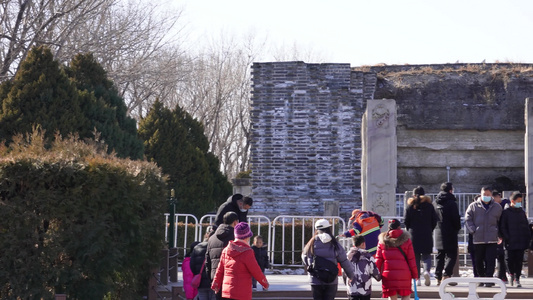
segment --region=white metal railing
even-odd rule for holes
[[[269,257],[272,266],[299,266],[301,253],[310,236],[314,235],[314,222],[319,219],[324,218],[328,219],[332,224],[332,233],[336,235],[343,233],[348,229],[343,218],[332,216],[298,216],[284,215],[276,217],[271,221],[268,217],[260,215],[249,215],[248,221],[254,234],[266,236],[265,242],[269,253]],[[174,227],[174,244],[179,249],[183,249],[184,255],[188,248],[187,242],[192,234],[194,241],[202,241],[205,228],[210,225],[214,224],[215,217],[214,213],[203,216],[199,222],[194,215],[186,214],[175,214],[173,225]],[[467,250],[468,240],[468,234],[464,224],[459,233],[459,262],[462,266],[466,266],[470,264],[470,258]],[[385,231],[389,220],[393,218],[399,219],[403,224],[403,215],[399,216],[382,216],[384,223],[382,231]],[[168,241],[168,229],[171,224],[169,223],[170,214],[164,214],[165,218],[165,241]],[[347,238],[342,238],[338,241],[348,250],[351,245],[351,239]],[[183,226],[183,232],[179,231],[178,221],[183,221],[184,224],[195,224],[192,228],[189,226]],[[436,262],[436,248],[432,253],[434,260],[434,265]],[[298,232],[299,240],[295,239],[295,232]],[[464,223],[464,218],[460,218],[463,225]],[[178,247],[178,236],[181,244]],[[529,218],[529,222],[533,222],[533,218]],[[275,229],[279,227],[284,230]],[[194,228],[194,232],[190,231]]]
[[[467,278],[461,277],[452,277],[450,278],[444,279],[439,287],[439,295],[442,300],[452,300],[456,299],[477,300],[485,299],[504,300],[507,293],[506,290],[506,285],[502,280],[498,278],[482,277],[471,277]],[[477,292],[477,288],[479,283],[492,283],[500,288],[500,292],[495,294],[492,298],[479,298]],[[446,291],[446,286],[451,283],[468,283],[469,292],[466,298],[456,298],[450,291]]]

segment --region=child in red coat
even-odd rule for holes
[[[398,299],[398,295],[404,300],[410,299],[411,292],[411,286],[412,279],[418,279],[418,272],[413,248],[409,232],[403,231],[400,227],[400,221],[396,219],[392,219],[389,223],[389,231],[379,234],[379,242],[376,254],[376,264],[382,275],[382,289],[383,297],[388,297],[392,300]]]
[[[249,245],[250,238],[253,234],[246,222],[241,222],[235,226],[234,230],[235,240],[230,242],[222,252],[217,270],[211,287],[217,294],[221,289],[223,298],[246,300],[252,299],[252,276],[262,285],[265,290],[269,288],[269,283],[258,264],[254,252]]]

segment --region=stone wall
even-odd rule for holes
[[[361,119],[365,100],[373,98],[376,77],[374,73],[352,72],[349,64],[308,64],[301,62],[285,62],[281,63],[255,63],[252,68],[253,81],[252,94],[252,138],[251,155],[254,213],[275,216],[282,214],[295,215],[323,215],[325,201],[339,201],[341,215],[346,215],[355,207],[360,205]]]
[[[446,166],[450,166],[450,179],[454,184],[456,192],[478,192],[482,185],[492,185],[500,189],[525,191],[524,182],[524,136],[525,132],[524,117],[525,99],[533,94],[533,65],[497,64],[482,64],[476,65],[454,64],[443,65],[372,67],[378,76],[375,99],[390,98],[396,100],[398,107],[398,178],[397,191],[401,192],[412,189],[418,185],[424,186],[426,191],[437,192],[440,184],[448,179]]]
[[[323,215],[325,201],[339,201],[341,216],[346,217],[353,208],[361,206],[360,191],[361,169],[361,119],[368,99],[394,99],[397,104],[397,192],[402,193],[419,185],[424,186],[427,192],[437,192],[440,184],[448,179],[446,166],[450,166],[450,178],[458,192],[477,192],[483,184],[492,184],[503,190],[524,190],[524,114],[525,98],[533,96],[533,65],[499,64],[467,64],[404,66],[388,66],[352,68],[347,64],[308,64],[301,62],[281,62],[277,63],[255,63],[252,68],[253,82],[252,93],[252,139],[251,154],[254,206],[253,213],[274,216],[282,214],[311,215]]]

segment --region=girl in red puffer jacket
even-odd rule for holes
[[[246,222],[241,222],[234,227],[235,240],[230,242],[222,252],[219,265],[211,287],[217,294],[221,289],[223,298],[242,300],[248,300],[252,299],[252,276],[263,286],[264,290],[268,289],[269,284],[266,278],[258,264],[254,252],[249,245],[250,238],[253,234]]]
[[[379,242],[375,258],[377,267],[382,275],[382,284],[383,298],[388,297],[392,300],[398,299],[398,295],[404,300],[410,299],[411,292],[411,280],[418,278],[418,274],[414,252],[410,238],[410,234],[400,228],[400,221],[396,219],[392,219],[389,223],[389,231],[379,234]]]

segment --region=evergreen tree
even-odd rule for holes
[[[46,131],[46,138],[49,139],[57,132],[63,135],[67,135],[71,133],[83,132],[89,123],[81,110],[79,101],[82,96],[60,67],[57,61],[54,61],[52,54],[48,48],[40,46],[31,50],[21,66],[12,82],[5,82],[0,89],[0,139],[9,142],[16,133],[27,133],[31,131],[33,126],[39,126]]]
[[[95,99],[88,97],[81,103],[83,112],[90,121],[90,128],[95,128],[107,145],[109,151],[114,150],[119,157],[129,157],[135,159],[141,159],[143,155],[143,145],[141,140],[137,136],[137,130],[135,120],[127,115],[127,108],[123,99],[114,85],[108,78],[106,72],[91,54],[79,54],[74,58],[66,69],[67,73],[79,90],[88,92],[93,95]]]
[[[175,189],[178,201],[177,212],[190,213],[199,216],[212,211],[231,194],[231,186],[226,177],[220,172],[218,159],[212,154],[208,152],[209,144],[204,134],[202,123],[195,120],[186,112],[178,106],[173,110],[164,107],[160,101],[156,101],[145,119],[139,123],[139,135],[144,142],[146,158],[153,161],[169,176],[169,188]]]

